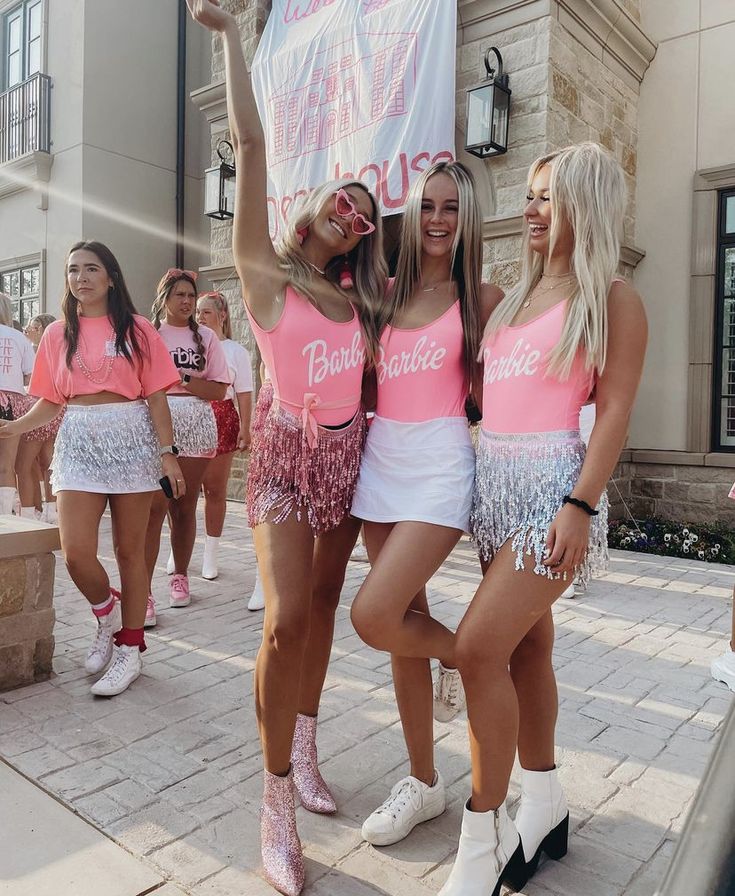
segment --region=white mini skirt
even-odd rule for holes
[[[441,418],[417,423],[403,423],[376,416],[369,428],[351,512],[353,516],[367,521],[380,522],[418,521],[468,531],[475,472],[475,455],[466,418],[462,417]]]

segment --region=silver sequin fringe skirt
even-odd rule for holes
[[[92,406],[72,405],[67,406],[54,447],[51,482],[54,493],[69,490],[108,494],[129,494],[158,490],[161,475],[160,448],[147,404],[140,400]]]
[[[299,521],[305,515],[314,534],[318,535],[336,528],[350,512],[365,439],[366,426],[365,413],[360,409],[348,426],[338,429],[318,428],[317,442],[312,449],[306,439],[299,418],[273,400],[264,419],[254,428],[246,492],[246,503],[249,525],[253,527],[267,521],[279,524],[294,512]]]
[[[210,402],[195,396],[177,396],[168,396],[168,402],[171,414],[174,434],[174,441],[181,457],[215,457],[218,439],[216,419]]]
[[[536,574],[553,577],[553,573],[543,564],[547,534],[550,526],[561,507],[563,495],[571,493],[579,477],[585,454],[585,447],[577,431],[512,434],[499,434],[482,431],[479,440],[470,529],[481,557],[490,561],[508,539],[516,556],[515,569],[524,569],[528,558]],[[585,561],[578,570],[577,578],[585,587],[591,577],[605,571],[608,563],[607,533],[608,497],[603,495],[599,507],[599,515],[591,518],[589,547]]]

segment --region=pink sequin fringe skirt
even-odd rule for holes
[[[30,410],[36,400],[25,393],[0,390],[0,408],[2,412],[0,415],[0,419],[11,420],[16,420]]]
[[[315,536],[336,528],[350,512],[365,439],[366,427],[365,414],[361,409],[348,425],[336,430],[319,427],[317,443],[312,449],[308,445],[299,418],[273,401],[263,422],[253,427],[253,443],[246,490],[246,504],[249,524],[252,528],[266,521],[280,523],[294,512],[299,520],[305,515]]]
[[[255,437],[256,433],[262,431],[267,416],[273,402],[273,387],[271,381],[267,380],[261,385],[258,394],[254,411],[251,422],[251,436]]]
[[[237,447],[237,442],[240,426],[239,415],[232,399],[227,399],[220,401],[212,401],[212,409],[214,413],[217,429],[217,447],[216,452],[217,456],[234,452]]]
[[[66,408],[62,408],[56,416],[51,421],[24,434],[22,437],[24,441],[29,442],[35,441],[42,442],[53,439],[57,436],[64,414]],[[38,399],[33,399],[34,405]]]

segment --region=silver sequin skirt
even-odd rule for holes
[[[195,396],[177,396],[168,396],[168,402],[171,413],[174,435],[174,441],[181,457],[215,457],[218,439],[216,419],[210,402]]]
[[[481,431],[477,455],[475,485],[470,523],[470,530],[483,560],[491,560],[505,542],[509,540],[516,557],[515,565],[518,570],[525,568],[526,558],[530,558],[535,574],[553,577],[553,573],[542,564],[546,554],[546,540],[549,528],[562,505],[563,496],[571,493],[579,477],[586,450],[578,431],[561,431],[538,433],[500,434]],[[578,570],[577,578],[585,587],[591,577],[605,571],[608,563],[607,532],[608,502],[604,493],[596,516],[591,518],[589,547],[585,561]]]
[[[99,405],[67,405],[54,447],[51,482],[54,493],[69,490],[107,494],[130,494],[158,490],[161,475],[160,447],[147,404],[141,400]]]

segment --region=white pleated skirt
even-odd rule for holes
[[[352,507],[352,516],[368,521],[379,522],[419,521],[468,531],[475,472],[475,454],[466,417],[441,418],[417,423],[403,423],[376,416],[369,428]]]

